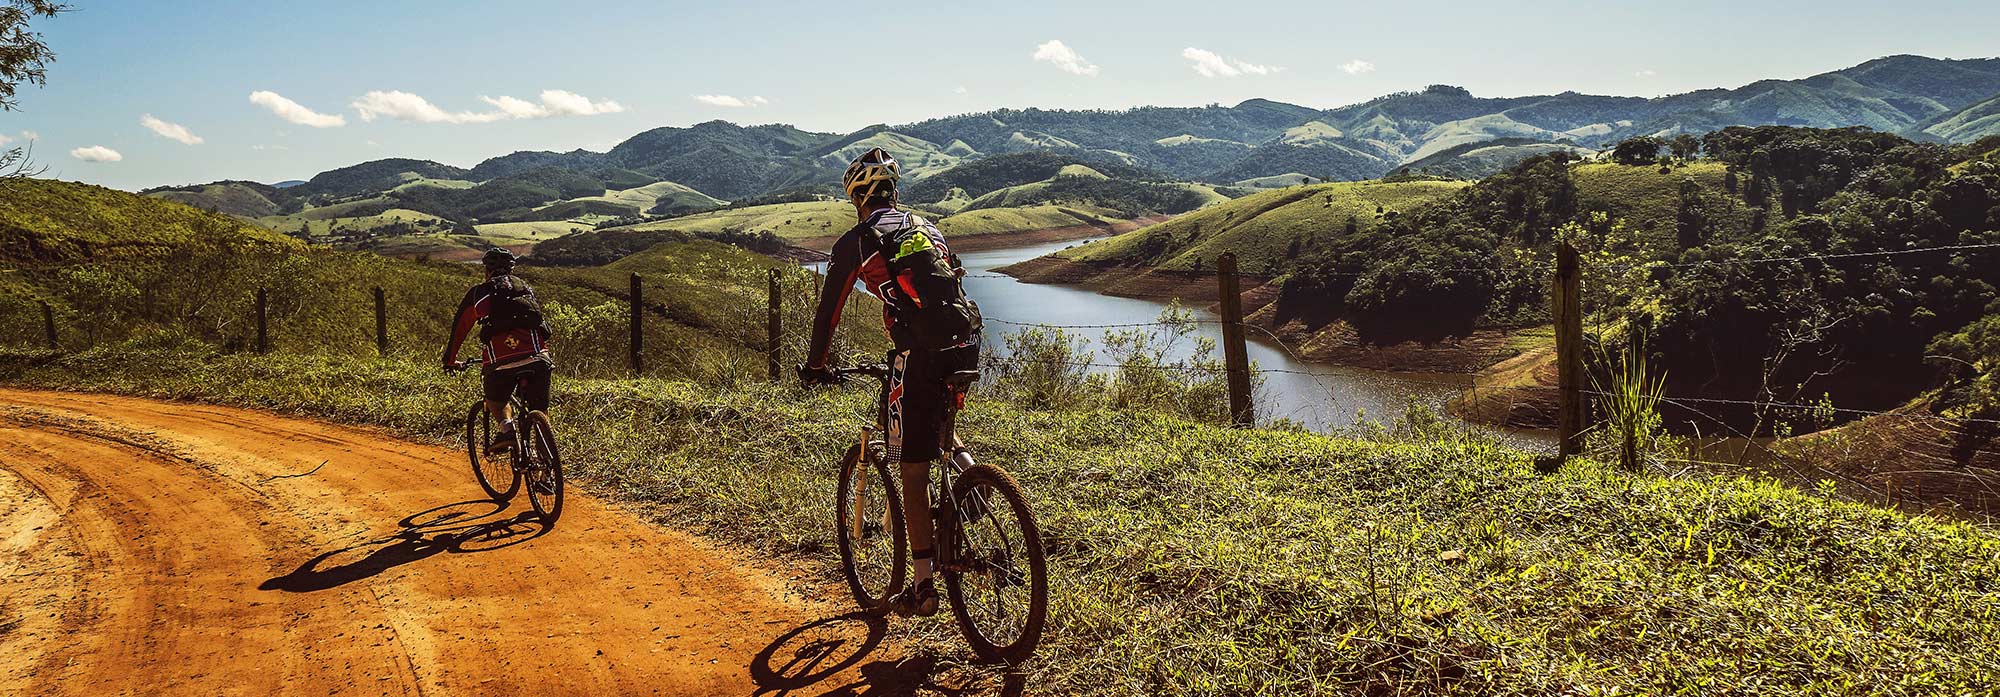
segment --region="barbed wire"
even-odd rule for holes
[[[1688,268],[1707,266],[1728,266],[1805,261],[1815,261],[1898,256],[1937,252],[2000,249],[2000,243],[1977,243],[1973,244],[1947,245],[1901,250],[1887,250],[1867,252],[1855,252],[1748,258],[1699,260],[1691,262],[1656,262],[1605,266],[1600,268],[1608,270],[1624,270],[1645,267]]]
[[[1793,409],[1803,411],[1821,411],[1867,417],[1885,416],[1921,420],[2000,425],[2000,420],[1974,417],[1955,417],[1894,411],[1881,411],[1834,407],[1825,405],[1719,398],[1687,397],[1673,397],[1675,405],[1694,411],[1683,403],[1698,403],[1743,406],[1766,409]],[[1617,396],[1612,393],[1595,390],[1579,390],[1584,394],[1595,396]]]
[[[1151,327],[1167,327],[1184,324],[1218,325],[1225,323],[1220,320],[1202,320],[1194,319],[1170,321],[1161,321],[1107,324],[1053,324],[1024,322],[988,317],[984,317],[982,321],[1022,327],[1058,329],[1105,329]]]

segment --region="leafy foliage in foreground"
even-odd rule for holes
[[[1028,677],[1038,691],[1093,695],[1302,694],[1975,694],[2000,681],[1990,647],[2000,644],[2000,537],[1981,527],[1860,506],[1750,478],[1651,478],[1583,460],[1555,475],[1537,475],[1527,455],[1410,426],[1392,439],[1365,441],[1298,433],[1225,429],[1138,411],[1048,412],[977,399],[960,424],[975,453],[1014,471],[1029,490],[1053,558],[1051,631]],[[561,382],[554,411],[568,457],[588,489],[646,504],[664,521],[791,558],[833,581],[830,465],[868,417],[870,402],[862,390],[805,393],[759,385],[730,388],[683,382],[582,380]],[[0,379],[8,383],[209,400],[388,427],[446,440],[477,385],[425,365],[305,356],[227,356],[162,339],[60,357],[20,351],[0,356]],[[956,627],[943,618],[890,625],[907,639],[954,651]]]

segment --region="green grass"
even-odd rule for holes
[[[694,232],[740,231],[753,233],[770,232],[792,242],[838,236],[854,225],[854,209],[851,204],[839,201],[770,204],[703,213],[615,229],[636,231],[675,230]],[[1026,207],[982,209],[941,217],[918,211],[937,222],[944,234],[961,237],[999,234],[1079,225],[1102,224],[1119,218],[1115,212],[1090,206],[1064,206],[1042,204]]]
[[[945,218],[937,223],[948,238],[958,238],[991,235],[1084,225],[1106,225],[1122,218],[1116,211],[1093,206],[1076,205],[1040,204],[1026,207],[995,208],[966,211]]]
[[[711,232],[738,231],[751,233],[770,232],[788,240],[794,240],[838,236],[854,224],[854,207],[845,201],[815,201],[811,202],[780,203],[721,210],[619,228],[638,231],[659,230],[679,230],[691,232]]]
[[[328,218],[313,216],[269,216],[258,219],[258,224],[294,235],[300,230],[305,228],[315,238],[330,235],[336,226],[344,234],[363,233],[385,227],[409,223],[421,223],[444,224],[437,228],[442,231],[451,228],[447,221],[439,216],[408,209],[390,209],[378,215]]]
[[[1094,695],[1328,694],[1981,694],[2000,680],[2000,536],[1973,525],[1876,509],[1753,479],[1629,475],[1591,461],[1576,461],[1557,475],[1537,475],[1528,456],[1488,444],[1411,431],[1405,440],[1362,441],[1299,433],[1233,430],[1140,413],[1034,411],[976,398],[960,424],[975,454],[1013,470],[1028,490],[1052,557],[1051,630],[1025,677],[1038,693]],[[664,380],[563,380],[553,409],[568,463],[586,492],[645,504],[665,523],[782,558],[831,584],[836,566],[829,523],[833,462],[870,411],[864,389],[803,392],[748,383],[727,386]],[[205,400],[387,427],[446,442],[477,386],[424,364],[309,356],[229,356],[160,343],[56,356],[21,352],[0,356],[0,380],[13,384]],[[955,626],[941,618],[892,622],[892,638],[962,654]]]
[[[1233,183],[1237,186],[1255,188],[1282,188],[1301,185],[1318,179],[1307,175],[1296,173],[1287,173],[1243,180]]]
[[[578,230],[587,231],[593,227],[587,223],[567,221],[532,221],[530,222],[498,223],[481,224],[473,227],[481,237],[513,244],[543,240],[571,233]]]
[[[0,181],[0,257],[0,262],[72,262],[86,259],[170,255],[192,248],[232,247],[248,251],[254,249],[297,249],[303,243],[225,216],[207,213],[187,205],[91,185],[49,180],[17,179]]]
[[[1642,239],[1664,247],[1672,247],[1680,204],[1679,188],[1685,179],[1693,178],[1704,190],[1704,196],[1717,202],[1707,210],[1721,237],[1739,237],[1745,235],[1751,226],[1751,209],[1742,204],[1741,198],[1725,191],[1726,165],[1715,161],[1697,161],[1673,167],[1667,174],[1660,174],[1658,166],[1633,166],[1610,163],[1594,163],[1579,165],[1572,170],[1581,208],[1607,211],[1639,232]],[[1738,183],[1748,185],[1747,176]]]
[[[428,187],[458,190],[469,189],[477,186],[479,182],[467,180],[432,178],[419,176],[412,174],[406,174],[404,182],[389,190],[390,193],[407,191],[412,189]]]
[[[642,213],[661,203],[668,203],[687,208],[706,208],[724,205],[724,201],[714,198],[688,187],[672,182],[658,182],[626,190],[606,191],[603,195],[573,199],[567,202],[583,202],[598,201],[635,208]]]
[[[147,195],[246,218],[254,218],[276,214],[280,208],[278,204],[254,188],[235,182],[220,182],[201,186],[194,190],[174,190],[158,191]]]
[[[1214,259],[1227,250],[1237,253],[1240,268],[1252,273],[1263,273],[1268,269],[1282,270],[1296,257],[1290,245],[1298,239],[1302,248],[1309,248],[1313,239],[1341,235],[1350,217],[1361,231],[1372,229],[1378,221],[1378,212],[1402,211],[1442,197],[1466,186],[1459,182],[1338,182],[1263,192],[1209,207],[1160,224],[1061,252],[1061,256],[1072,260],[1146,265],[1175,270],[1213,267]]]

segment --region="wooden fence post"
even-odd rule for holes
[[[379,286],[373,288],[375,327],[378,349],[378,355],[386,356],[388,348],[388,340],[386,332],[386,306],[384,290]]]
[[[1250,391],[1250,377],[1242,318],[1240,291],[1237,275],[1237,259],[1233,252],[1221,254],[1217,262],[1219,296],[1231,423],[1239,427],[1250,427],[1255,425],[1255,416]]]
[[[643,339],[642,335],[643,297],[641,275],[635,272],[630,275],[629,340],[629,363],[634,376],[643,373],[643,362],[642,353]]]
[[[781,341],[782,329],[780,277],[782,272],[776,268],[769,270],[768,289],[767,330],[768,367],[769,379],[774,383],[780,382],[782,373],[781,360]]]
[[[1560,457],[1575,456],[1583,451],[1582,433],[1587,419],[1584,389],[1584,347],[1580,290],[1580,273],[1577,250],[1567,242],[1558,246],[1557,262],[1552,294],[1558,368],[1558,391],[1557,424]]]
[[[45,338],[49,349],[54,350],[59,348],[58,336],[52,307],[45,300],[41,305],[44,322]]]
[[[259,354],[268,353],[269,346],[268,339],[267,304],[267,289],[259,287],[255,295],[256,313],[256,324],[257,334],[256,349]]]

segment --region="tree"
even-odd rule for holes
[[[36,85],[45,84],[46,64],[56,58],[37,33],[29,30],[29,21],[36,17],[52,17],[70,8],[52,0],[5,0],[5,4],[0,6],[0,110],[13,111],[19,109],[15,97],[17,85],[24,82]]]
[[[66,5],[50,0],[7,0],[0,7],[0,111],[14,111],[19,109],[15,96],[18,85],[24,82],[36,85],[45,84],[46,65],[56,57],[42,41],[39,33],[29,31],[28,21],[36,17],[52,17],[68,9]],[[33,165],[31,146],[23,146],[0,152],[0,180],[38,176],[44,169]]]
[[[1702,146],[1700,139],[1690,134],[1681,134],[1673,138],[1668,144],[1669,150],[1675,159],[1685,161],[1694,159],[1700,153]]]
[[[1700,185],[1691,177],[1685,177],[1680,185],[1679,192],[1679,207],[1676,223],[1677,242],[1682,250],[1689,249],[1704,243],[1706,237],[1707,217],[1703,204]]]
[[[1660,138],[1649,136],[1638,136],[1621,142],[1615,146],[1612,156],[1615,162],[1628,165],[1642,166],[1655,163],[1664,144]]]

